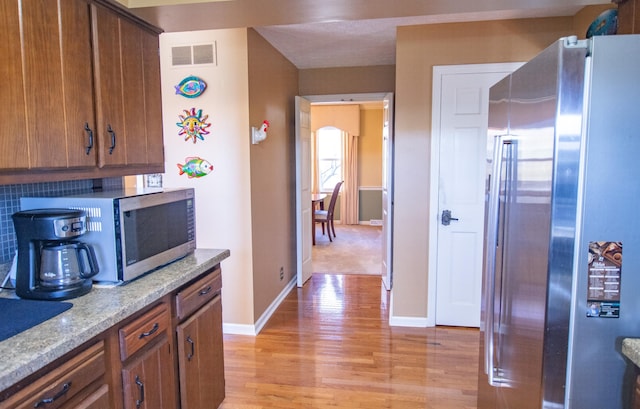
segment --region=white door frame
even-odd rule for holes
[[[439,159],[441,130],[441,85],[442,76],[456,74],[472,74],[502,71],[513,71],[524,63],[494,63],[490,64],[474,64],[439,66],[433,66],[432,114],[430,172],[429,213],[429,240],[428,289],[428,303],[427,326],[436,326],[436,307],[437,263],[439,214],[439,197],[440,163]]]
[[[319,95],[306,95],[302,97],[312,103],[338,104],[343,103],[353,103],[375,101],[380,101],[381,103],[392,94],[386,93],[360,93],[356,94],[341,94]],[[392,231],[392,220],[389,220],[389,226],[384,226],[388,231]],[[392,272],[389,272],[389,281],[388,283],[390,289],[392,285]],[[390,185],[389,188],[393,192],[393,180],[389,180]],[[297,258],[301,259],[301,250],[297,249]],[[299,203],[297,204],[295,209],[300,209]],[[295,217],[300,218],[300,214]],[[299,115],[297,111],[295,115]],[[297,151],[295,155],[299,155]],[[295,161],[299,161],[297,157]],[[390,243],[391,249],[392,247],[392,243]],[[390,270],[393,266],[389,266]]]
[[[310,102],[303,97],[295,96],[295,123],[296,181],[295,185],[296,195],[296,263],[297,286],[302,287],[312,274],[312,250],[313,218],[310,194],[311,190],[310,145],[311,141],[310,118]]]

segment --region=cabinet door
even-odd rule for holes
[[[0,114],[3,138],[3,155],[0,159],[0,167],[4,169],[50,169],[95,166],[95,156],[85,153],[89,135],[85,128],[94,128],[89,8],[85,1],[71,0],[41,1],[3,1],[2,19],[13,20],[2,22],[3,58],[1,75],[6,84],[0,97],[4,112]],[[19,24],[23,30],[20,37]]]
[[[142,44],[144,75],[146,138],[147,164],[164,166],[163,125],[162,116],[161,80],[160,73],[159,44],[159,39],[157,34],[146,31],[142,31]]]
[[[122,65],[124,105],[124,127],[122,131],[126,145],[126,164],[146,164],[146,123],[145,108],[143,52],[142,35],[142,29],[127,20],[120,19],[120,36],[127,41],[121,41],[121,57]]]
[[[216,408],[224,401],[225,393],[222,328],[222,316],[221,297],[218,296],[204,306],[183,323],[177,326],[178,341],[180,390],[181,408]]]
[[[145,352],[139,357],[134,359],[122,371],[124,402],[124,409],[174,409],[177,403],[175,391],[175,381],[173,361],[171,346],[166,336],[160,342]]]
[[[97,132],[99,151],[98,167],[126,164],[126,144],[124,130],[122,82],[120,43],[120,18],[114,13],[98,5],[92,5],[92,14],[94,53],[96,96]]]
[[[62,33],[62,65],[64,84],[64,101],[67,136],[66,140],[67,164],[69,168],[86,167],[95,167],[97,163],[97,147],[94,135],[96,130],[94,104],[92,57],[90,10],[88,3],[82,0],[59,0],[60,4]]]
[[[22,61],[20,47],[16,46],[21,43],[20,28],[20,9],[18,1],[0,1],[0,38],[4,39],[0,43],[0,76],[5,85],[0,93],[0,134],[4,136],[0,137],[0,169],[23,169],[28,167],[28,145],[24,137],[26,120],[24,91],[23,93]]]
[[[127,19],[96,5],[93,22],[96,66],[98,132],[100,136],[101,146],[99,166],[163,164],[162,127],[158,35]]]

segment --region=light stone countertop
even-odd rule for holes
[[[73,303],[72,308],[26,331],[0,342],[0,392],[50,363],[166,295],[172,292],[213,267],[230,256],[229,250],[206,249],[197,249],[193,253],[164,267],[123,285],[111,287],[96,286],[86,295],[65,301]]]
[[[624,338],[622,344],[622,353],[637,366],[640,367],[640,338]]]

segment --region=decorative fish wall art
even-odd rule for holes
[[[205,91],[207,84],[201,78],[194,76],[188,76],[182,80],[179,84],[175,86],[176,94],[181,95],[187,98],[195,98],[201,95]]]
[[[209,162],[199,157],[187,157],[184,164],[177,163],[177,166],[179,170],[179,175],[187,174],[189,179],[194,178],[199,178],[208,175],[213,169],[213,165]]]
[[[204,136],[209,134],[208,128],[212,125],[206,122],[208,115],[203,116],[202,109],[191,108],[190,110],[184,110],[184,115],[179,115],[180,122],[175,124],[181,129],[178,134],[180,136],[184,136],[185,142],[192,138],[194,145],[198,139],[204,141]]]

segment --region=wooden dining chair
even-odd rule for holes
[[[321,223],[324,236],[325,226],[330,240],[332,242],[332,232],[334,237],[336,237],[334,223],[334,212],[335,206],[341,185],[344,184],[342,180],[335,185],[329,204],[328,208],[325,210],[314,210],[314,239],[315,237],[315,227],[316,223]]]

